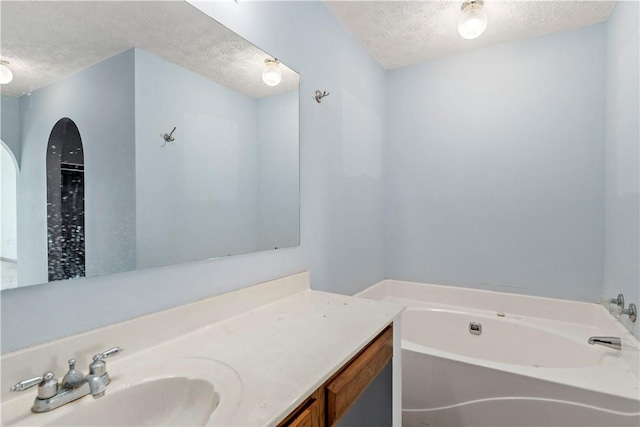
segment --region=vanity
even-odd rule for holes
[[[399,380],[400,376],[399,316],[404,307],[400,305],[310,290],[308,271],[287,277],[15,352],[2,356],[2,425],[158,425],[335,426],[386,365],[392,362],[394,424],[398,423],[400,402]],[[35,388],[18,393],[10,393],[9,388],[20,381],[51,371],[60,379],[68,369],[67,360],[74,358],[78,370],[84,370],[92,356],[117,344],[125,351],[106,361],[111,380],[104,397],[97,399],[86,396],[46,413],[32,413],[30,409],[36,395]]]

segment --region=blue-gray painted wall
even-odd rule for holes
[[[388,124],[386,194],[386,276],[390,278],[596,302],[602,286],[604,251],[604,221],[605,43],[606,25],[602,24],[508,44],[489,47],[388,72]]]
[[[607,112],[605,158],[606,243],[603,294],[612,297],[623,292],[628,303],[640,304],[640,252],[639,247],[640,225],[639,191],[640,179],[639,166],[640,162],[639,97],[639,78],[640,74],[639,59],[639,34],[640,4],[635,1],[618,1],[607,25]],[[624,316],[620,319],[633,331],[636,336],[640,335],[639,322],[633,324]]]

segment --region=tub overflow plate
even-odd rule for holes
[[[482,331],[482,326],[480,323],[476,322],[470,322],[469,325],[469,332],[474,335],[481,335]]]

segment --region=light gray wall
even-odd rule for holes
[[[301,245],[297,247],[91,278],[23,288],[1,292],[1,336],[3,353],[189,302],[308,269],[315,289],[352,294],[383,279],[383,187],[381,170],[385,109],[385,73],[321,3],[317,2],[207,2],[202,4],[216,19],[299,72],[301,76],[300,132],[301,136]],[[332,94],[319,105],[313,98],[315,89],[327,90]],[[64,309],[69,301],[82,301],[71,310]],[[40,315],[46,307],[50,314],[44,323]]]
[[[242,94],[137,48],[135,58],[136,161],[136,207],[137,219],[136,236],[138,269],[256,251],[257,233],[257,100]],[[165,142],[161,135],[175,127],[174,142]]]
[[[616,6],[607,25],[607,111],[605,156],[606,231],[605,272],[603,294],[612,297],[623,292],[628,303],[640,304],[640,260],[639,239],[640,233],[639,184],[640,134],[638,118],[640,117],[639,98],[639,79],[640,73],[639,62],[639,43],[640,7],[638,2],[619,1]],[[639,322],[635,322],[632,331],[639,337]],[[627,316],[620,318],[629,327],[633,326]]]
[[[21,153],[20,138],[19,98],[6,95],[0,95],[0,138],[7,146],[11,151],[19,166]]]
[[[79,129],[84,149],[85,175],[85,211],[86,269],[87,275],[97,275],[127,270],[135,267],[135,186],[133,96],[133,50],[129,50],[20,98],[20,116],[22,145],[21,172],[18,182],[18,274],[20,286],[47,282],[47,228],[46,157],[48,140],[53,127],[60,118],[67,117],[73,120]],[[3,317],[5,308],[9,311],[14,308],[10,294],[2,293]],[[12,324],[18,328],[15,333],[23,337],[30,335],[13,320],[2,324]],[[71,287],[82,286],[82,280],[64,284]],[[56,291],[49,299],[56,306]],[[33,297],[27,290],[25,298],[32,301]],[[53,285],[47,285],[49,290],[58,289]],[[58,324],[61,333],[66,326]],[[91,300],[88,296],[77,299]],[[39,288],[34,288],[36,296]],[[16,290],[16,295],[23,294]]]
[[[263,250],[288,247],[298,245],[300,241],[299,203],[300,199],[299,184],[299,119],[298,112],[299,90],[257,99],[258,178],[257,245],[259,250]]]
[[[519,42],[482,49],[391,71],[388,80],[388,124],[386,228],[386,277],[391,278],[596,302],[603,278],[604,192],[605,25],[597,25]]]

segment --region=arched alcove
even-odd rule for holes
[[[46,161],[47,171],[47,230],[48,252],[48,275],[49,281],[85,276],[85,252],[84,159],[81,135],[75,123],[70,118],[62,118],[53,127],[48,141]]]

